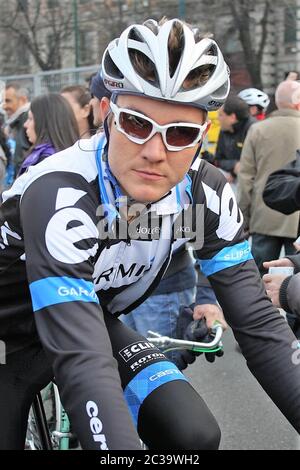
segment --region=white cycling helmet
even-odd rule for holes
[[[249,88],[241,91],[238,95],[238,96],[250,106],[254,105],[259,106],[265,110],[268,106],[270,102],[268,95],[264,92],[258,89],[254,88]]]
[[[215,110],[222,106],[228,96],[230,88],[229,71],[222,54],[216,42],[209,38],[203,38],[197,41],[197,30],[193,30],[179,19],[172,19],[160,25],[154,20],[149,20],[142,25],[131,25],[121,34],[120,38],[113,40],[108,46],[104,53],[102,61],[102,72],[104,83],[108,90],[118,94],[122,93],[137,94],[180,104],[187,104],[207,110]],[[173,26],[182,28],[182,42],[178,47],[179,54],[174,64],[170,65],[168,44],[170,33]],[[132,61],[132,52],[136,52],[141,56],[146,56],[146,60],[151,67],[152,72],[151,77],[142,75]],[[200,75],[202,70],[206,73],[205,80],[197,84],[188,77],[191,72]],[[189,81],[194,84],[189,88]]]

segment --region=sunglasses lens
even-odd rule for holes
[[[172,146],[177,147],[184,147],[189,145],[195,142],[199,137],[200,132],[198,128],[189,127],[185,126],[171,126],[167,131],[166,135],[167,143]]]
[[[121,112],[119,119],[120,125],[125,132],[127,134],[133,137],[140,139],[145,139],[149,136],[151,132],[153,127],[151,123],[147,120],[129,113]]]

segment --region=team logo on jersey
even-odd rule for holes
[[[130,369],[135,373],[138,369],[143,368],[147,365],[152,362],[165,359],[165,355],[164,354],[159,352],[154,352],[156,353],[151,353],[141,357],[137,359],[132,363],[130,365]]]
[[[58,190],[55,207],[56,211],[48,223],[45,234],[46,245],[49,252],[54,258],[61,262],[71,264],[76,264],[85,261],[96,254],[98,246],[97,240],[98,238],[98,231],[93,221],[86,212],[74,206],[87,192],[70,188],[62,188]]]
[[[0,248],[4,250],[5,246],[9,246],[8,236],[18,240],[22,240],[21,239],[20,235],[12,230],[9,225],[7,221],[6,220],[2,226],[1,225],[0,232]]]
[[[118,352],[122,358],[126,363],[140,353],[149,350],[157,349],[156,348],[151,342],[144,341],[140,341],[142,342],[137,342],[130,345]]]
[[[233,191],[228,183],[224,186],[221,197],[219,197],[216,191],[203,182],[202,183],[207,203],[207,208],[219,216],[219,225],[216,231],[218,238],[228,241],[232,241],[242,226],[243,222],[243,215],[237,204]]]

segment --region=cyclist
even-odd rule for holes
[[[62,401],[84,449],[139,449],[139,440],[132,421],[148,447],[159,449],[214,449],[218,447],[220,433],[217,423],[205,404],[173,364],[140,335],[127,327],[116,318],[121,313],[126,313],[141,303],[157,285],[167,267],[172,248],[187,242],[185,236],[191,237],[203,271],[209,278],[251,369],[262,385],[293,425],[300,431],[300,368],[291,361],[293,334],[265,294],[259,274],[243,236],[242,217],[230,188],[219,171],[210,165],[195,158],[202,138],[208,127],[206,111],[221,106],[229,93],[229,73],[220,50],[212,39],[200,37],[198,31],[177,20],[165,21],[162,25],[150,20],[146,24],[129,26],[105,51],[102,63],[104,82],[113,93],[111,101],[104,98],[101,102],[105,133],[86,139],[30,168],[4,195],[1,217],[1,332],[7,348],[7,364],[0,369],[1,447],[20,447],[24,438],[26,416],[33,394],[52,377],[52,368],[60,390]],[[191,220],[179,221],[184,209],[192,211]],[[132,413],[132,418],[122,394],[122,387]],[[130,207],[127,212],[124,204],[127,196]]]
[[[267,109],[270,103],[270,99],[268,95],[264,92],[258,89],[254,88],[248,88],[239,92],[238,96],[248,104],[249,108],[250,114],[258,120],[263,120],[265,117]]]

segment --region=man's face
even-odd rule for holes
[[[257,106],[256,105],[253,105],[249,106],[249,111],[251,116],[255,117],[259,114],[261,113],[261,112]]]
[[[19,108],[25,104],[27,100],[25,96],[18,97],[16,90],[12,87],[10,87],[5,90],[5,100],[3,106],[3,108],[6,112],[8,116],[9,117],[13,115]]]
[[[230,114],[230,115],[225,113],[223,105],[219,110],[218,112],[218,116],[220,124],[221,130],[226,131],[233,132],[233,126],[237,121],[235,113]]]
[[[183,179],[189,169],[197,149],[197,145],[180,151],[168,151],[164,144],[161,134],[157,133],[149,140],[142,145],[132,142],[123,134],[117,130],[114,119],[112,118],[110,128],[110,137],[108,157],[111,170],[119,182],[123,192],[140,202],[150,202],[157,201],[179,182]],[[186,122],[203,125],[207,114],[199,109],[183,105],[171,104],[143,97],[124,95],[118,97],[117,104],[120,107],[134,110],[145,115],[159,124],[163,125],[174,122]]]

